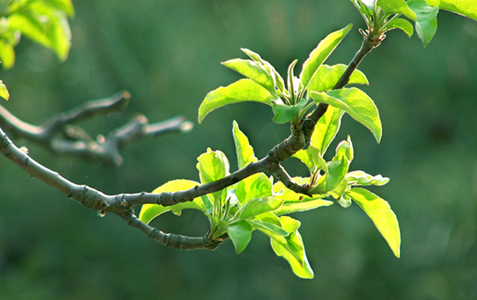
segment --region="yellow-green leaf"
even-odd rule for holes
[[[199,197],[192,200],[194,201],[183,202],[170,206],[165,207],[161,205],[153,204],[146,204],[142,206],[139,216],[140,220],[148,224],[152,219],[166,212],[171,211],[177,215],[180,215],[183,209],[197,209],[205,212],[207,211],[201,198]],[[154,190],[153,193],[172,192],[186,190],[194,187],[200,184],[196,182],[188,180],[174,180],[168,182]]]
[[[368,190],[361,188],[353,188],[345,193],[352,198],[366,213],[371,219],[392,250],[396,257],[400,257],[400,246],[401,242],[400,231],[398,221],[388,202]]]

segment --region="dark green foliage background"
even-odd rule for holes
[[[426,49],[415,36],[409,40],[403,32],[391,31],[381,47],[371,52],[360,67],[368,77],[372,86],[363,88],[375,101],[380,110],[384,131],[382,142],[378,146],[367,129],[345,116],[338,141],[351,134],[357,156],[350,168],[391,177],[390,184],[373,190],[391,203],[400,221],[402,233],[401,259],[397,259],[363,212],[355,205],[345,210],[338,205],[296,215],[302,222],[301,230],[309,259],[315,272],[315,280],[303,280],[294,276],[286,261],[274,255],[265,236],[257,233],[244,253],[236,255],[230,241],[214,251],[187,252],[169,249],[150,240],[115,216],[98,217],[96,213],[80,206],[46,185],[30,178],[5,158],[0,158],[0,299],[370,299],[472,299],[477,297],[477,187],[477,71],[477,22],[441,11],[437,35]],[[104,133],[124,123],[137,112],[142,112],[154,123],[182,113],[196,124],[192,132],[135,143],[123,151],[125,162],[119,169],[107,169],[71,158],[58,158],[28,142],[16,139],[15,144],[28,146],[32,157],[75,182],[87,184],[108,193],[150,191],[169,180],[181,178],[197,180],[196,157],[209,147],[224,151],[229,157],[233,171],[236,165],[231,132],[234,118],[249,137],[258,157],[263,157],[270,148],[288,135],[287,125],[273,125],[270,107],[254,103],[233,105],[214,112],[199,126],[196,121],[198,107],[208,91],[232,82],[240,77],[219,64],[229,58],[244,57],[239,48],[243,46],[259,53],[285,75],[287,65],[296,57],[303,63],[309,53],[325,35],[352,22],[356,25],[327,63],[347,63],[362,42],[356,28],[365,26],[350,1],[263,0],[247,1],[151,1],[75,0],[76,16],[72,23],[73,45],[67,62],[59,64],[52,53],[24,39],[17,48],[17,62],[14,69],[0,72],[11,93],[11,100],[3,105],[25,121],[40,124],[53,114],[70,109],[88,100],[110,96],[121,89],[131,91],[132,99],[127,113],[85,123],[84,127],[94,134]],[[205,234],[208,225],[205,217],[186,210],[181,218],[167,214],[153,222],[162,230],[194,235]],[[305,175],[305,170],[295,160],[285,162],[291,173]]]

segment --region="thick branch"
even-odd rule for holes
[[[124,111],[129,102],[130,94],[124,91],[105,99],[90,101],[70,111],[53,118],[41,126],[35,126],[22,121],[0,106],[0,126],[8,130],[14,135],[39,144],[56,154],[74,156],[88,161],[101,163],[108,166],[120,166],[123,160],[118,151],[130,142],[174,132],[187,132],[193,127],[192,123],[179,116],[159,123],[149,124],[146,117],[138,114],[129,122],[123,126],[111,132],[105,137],[101,135],[95,141],[81,128],[73,124],[100,116],[108,115]]]

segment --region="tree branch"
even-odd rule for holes
[[[73,124],[100,116],[123,112],[129,103],[130,96],[128,92],[123,91],[105,99],[90,101],[69,111],[56,116],[40,126],[31,125],[19,119],[0,105],[0,125],[14,135],[36,143],[46,148],[54,154],[73,156],[92,162],[98,162],[105,165],[115,167],[120,166],[123,160],[118,151],[130,142],[174,132],[188,132],[194,125],[180,116],[159,123],[149,124],[145,116],[137,114],[130,122],[111,132],[105,137],[101,135],[94,141],[88,133],[78,126]]]

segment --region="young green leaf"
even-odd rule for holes
[[[309,144],[319,150],[319,153],[322,157],[326,151],[331,143],[334,139],[340,127],[342,117],[345,112],[341,109],[333,106],[329,106],[326,111],[324,115],[318,120],[311,138],[311,144]]]
[[[326,188],[325,192],[329,192],[334,190],[340,185],[347,173],[349,165],[349,162],[345,155],[340,158],[342,159],[331,161],[327,163],[328,171],[323,177],[326,178]]]
[[[333,203],[334,202],[325,200],[319,199],[315,200],[296,202],[284,202],[282,206],[273,212],[274,214],[278,216],[282,215],[286,215],[297,212],[301,212],[310,210],[325,206],[329,206],[333,204]]]
[[[352,198],[365,212],[371,219],[392,250],[396,257],[400,257],[400,247],[401,241],[398,221],[396,216],[389,205],[389,203],[368,190],[360,188],[353,188],[345,193]]]
[[[472,19],[477,20],[477,2],[473,0],[428,0],[426,1],[430,6],[434,6],[438,5],[440,9],[446,10],[455,13]]]
[[[377,0],[377,5],[383,9],[388,15],[396,14],[400,14],[404,15],[410,19],[414,21],[416,21],[416,15],[408,6],[405,0]]]
[[[253,101],[271,105],[271,96],[269,92],[251,79],[241,79],[226,87],[220,87],[215,90],[208,93],[199,108],[199,116],[198,118],[200,124],[208,113],[225,105],[249,101]]]
[[[304,62],[302,70],[300,74],[301,90],[307,89],[310,82],[313,78],[322,64],[334,50],[348,33],[352,26],[352,24],[350,24],[342,29],[334,32],[330,34],[318,44],[318,45],[310,54],[309,58]]]
[[[165,207],[161,205],[153,204],[146,204],[141,207],[141,210],[139,215],[139,219],[147,224],[153,219],[158,216],[166,212],[171,211],[177,215],[180,215],[183,209],[196,209],[207,213],[207,211],[201,198],[195,198],[193,201],[183,202],[170,206]],[[172,192],[186,190],[194,187],[200,184],[194,181],[186,180],[174,180],[168,182],[154,190],[153,193]]]
[[[384,185],[389,182],[389,178],[385,177],[383,177],[379,174],[375,176],[370,175],[362,171],[352,171],[352,172],[347,173],[346,178],[351,185],[359,185],[364,186],[373,185],[380,186]]]
[[[263,173],[259,173],[248,177],[238,183],[235,190],[235,194],[242,205],[250,200],[256,198],[268,197],[272,196],[272,183],[268,177]]]
[[[382,127],[377,107],[369,96],[362,91],[356,88],[344,88],[342,89],[334,90],[324,93],[311,92],[311,95],[316,102],[322,102],[341,109],[348,113],[353,118],[369,129],[375,137],[378,143],[380,142],[382,131]]]
[[[252,237],[252,232],[253,230],[250,224],[245,221],[239,221],[228,225],[227,232],[233,243],[237,254],[241,253],[246,247],[249,243]]]
[[[412,24],[408,21],[404,19],[400,18],[396,18],[394,19],[393,19],[386,24],[386,29],[384,30],[388,31],[394,29],[400,29],[403,31],[410,37],[413,35],[413,31],[414,31]]]
[[[306,256],[304,244],[301,236],[298,230],[300,224],[298,221],[286,216],[281,216],[280,221],[283,228],[290,233],[289,236],[285,237],[286,242],[280,242],[280,240],[271,238],[271,244],[272,248],[277,255],[282,257],[287,260],[296,276],[302,278],[311,279],[315,276]]]
[[[233,219],[235,221],[244,220],[252,218],[260,214],[273,211],[280,207],[284,201],[273,197],[263,197],[261,198],[255,198],[248,201],[238,210]]]
[[[233,121],[233,135],[236,151],[238,163],[238,168],[241,169],[250,163],[257,161],[257,158],[255,157],[253,147],[251,146],[247,137],[240,129],[236,121]]]
[[[309,92],[313,91],[318,92],[322,92],[332,90],[343,74],[347,68],[347,66],[343,64],[339,64],[331,66],[324,64],[320,66],[315,75],[311,80],[308,87]],[[351,75],[347,84],[363,84],[370,85],[364,73],[356,69]]]
[[[353,147],[350,136],[348,136],[347,140],[339,143],[336,149],[336,154],[334,158],[333,157],[333,161],[341,160],[343,156],[345,156],[350,164],[354,157],[354,152]]]
[[[289,122],[298,116],[300,112],[304,109],[307,104],[307,100],[303,98],[300,102],[294,105],[287,105],[283,103],[280,99],[276,101],[272,100],[272,109],[275,115],[273,121],[278,124],[281,124]]]
[[[8,69],[12,68],[15,62],[15,55],[14,48],[12,44],[6,41],[0,40],[0,56],[1,64],[3,69]]]
[[[10,95],[4,83],[0,79],[0,97],[6,100],[7,102],[9,99]]]
[[[206,153],[201,154],[198,158],[197,168],[199,171],[199,175],[201,180],[201,184],[204,184],[216,181],[228,175],[229,175],[229,163],[227,158],[224,153],[218,150],[217,151],[213,151],[209,148]],[[226,190],[222,190],[208,195],[211,200],[214,206],[221,206],[227,194]]]
[[[276,96],[275,84],[273,80],[272,76],[261,64],[254,61],[241,59],[233,59],[222,63],[224,65],[248,78],[249,78],[269,91],[271,94]]]
[[[410,9],[414,11],[417,17],[416,24],[415,22],[416,30],[418,35],[422,41],[424,46],[427,46],[430,42],[435,34],[437,29],[437,16],[439,9],[437,6],[432,7],[427,4],[425,0],[409,0],[408,3]]]
[[[271,64],[267,61],[261,58],[260,55],[250,50],[245,48],[241,48],[242,51],[250,57],[254,61],[259,63],[271,74],[275,84],[277,88],[280,92],[284,92],[285,90],[285,86],[284,81],[283,79]]]

